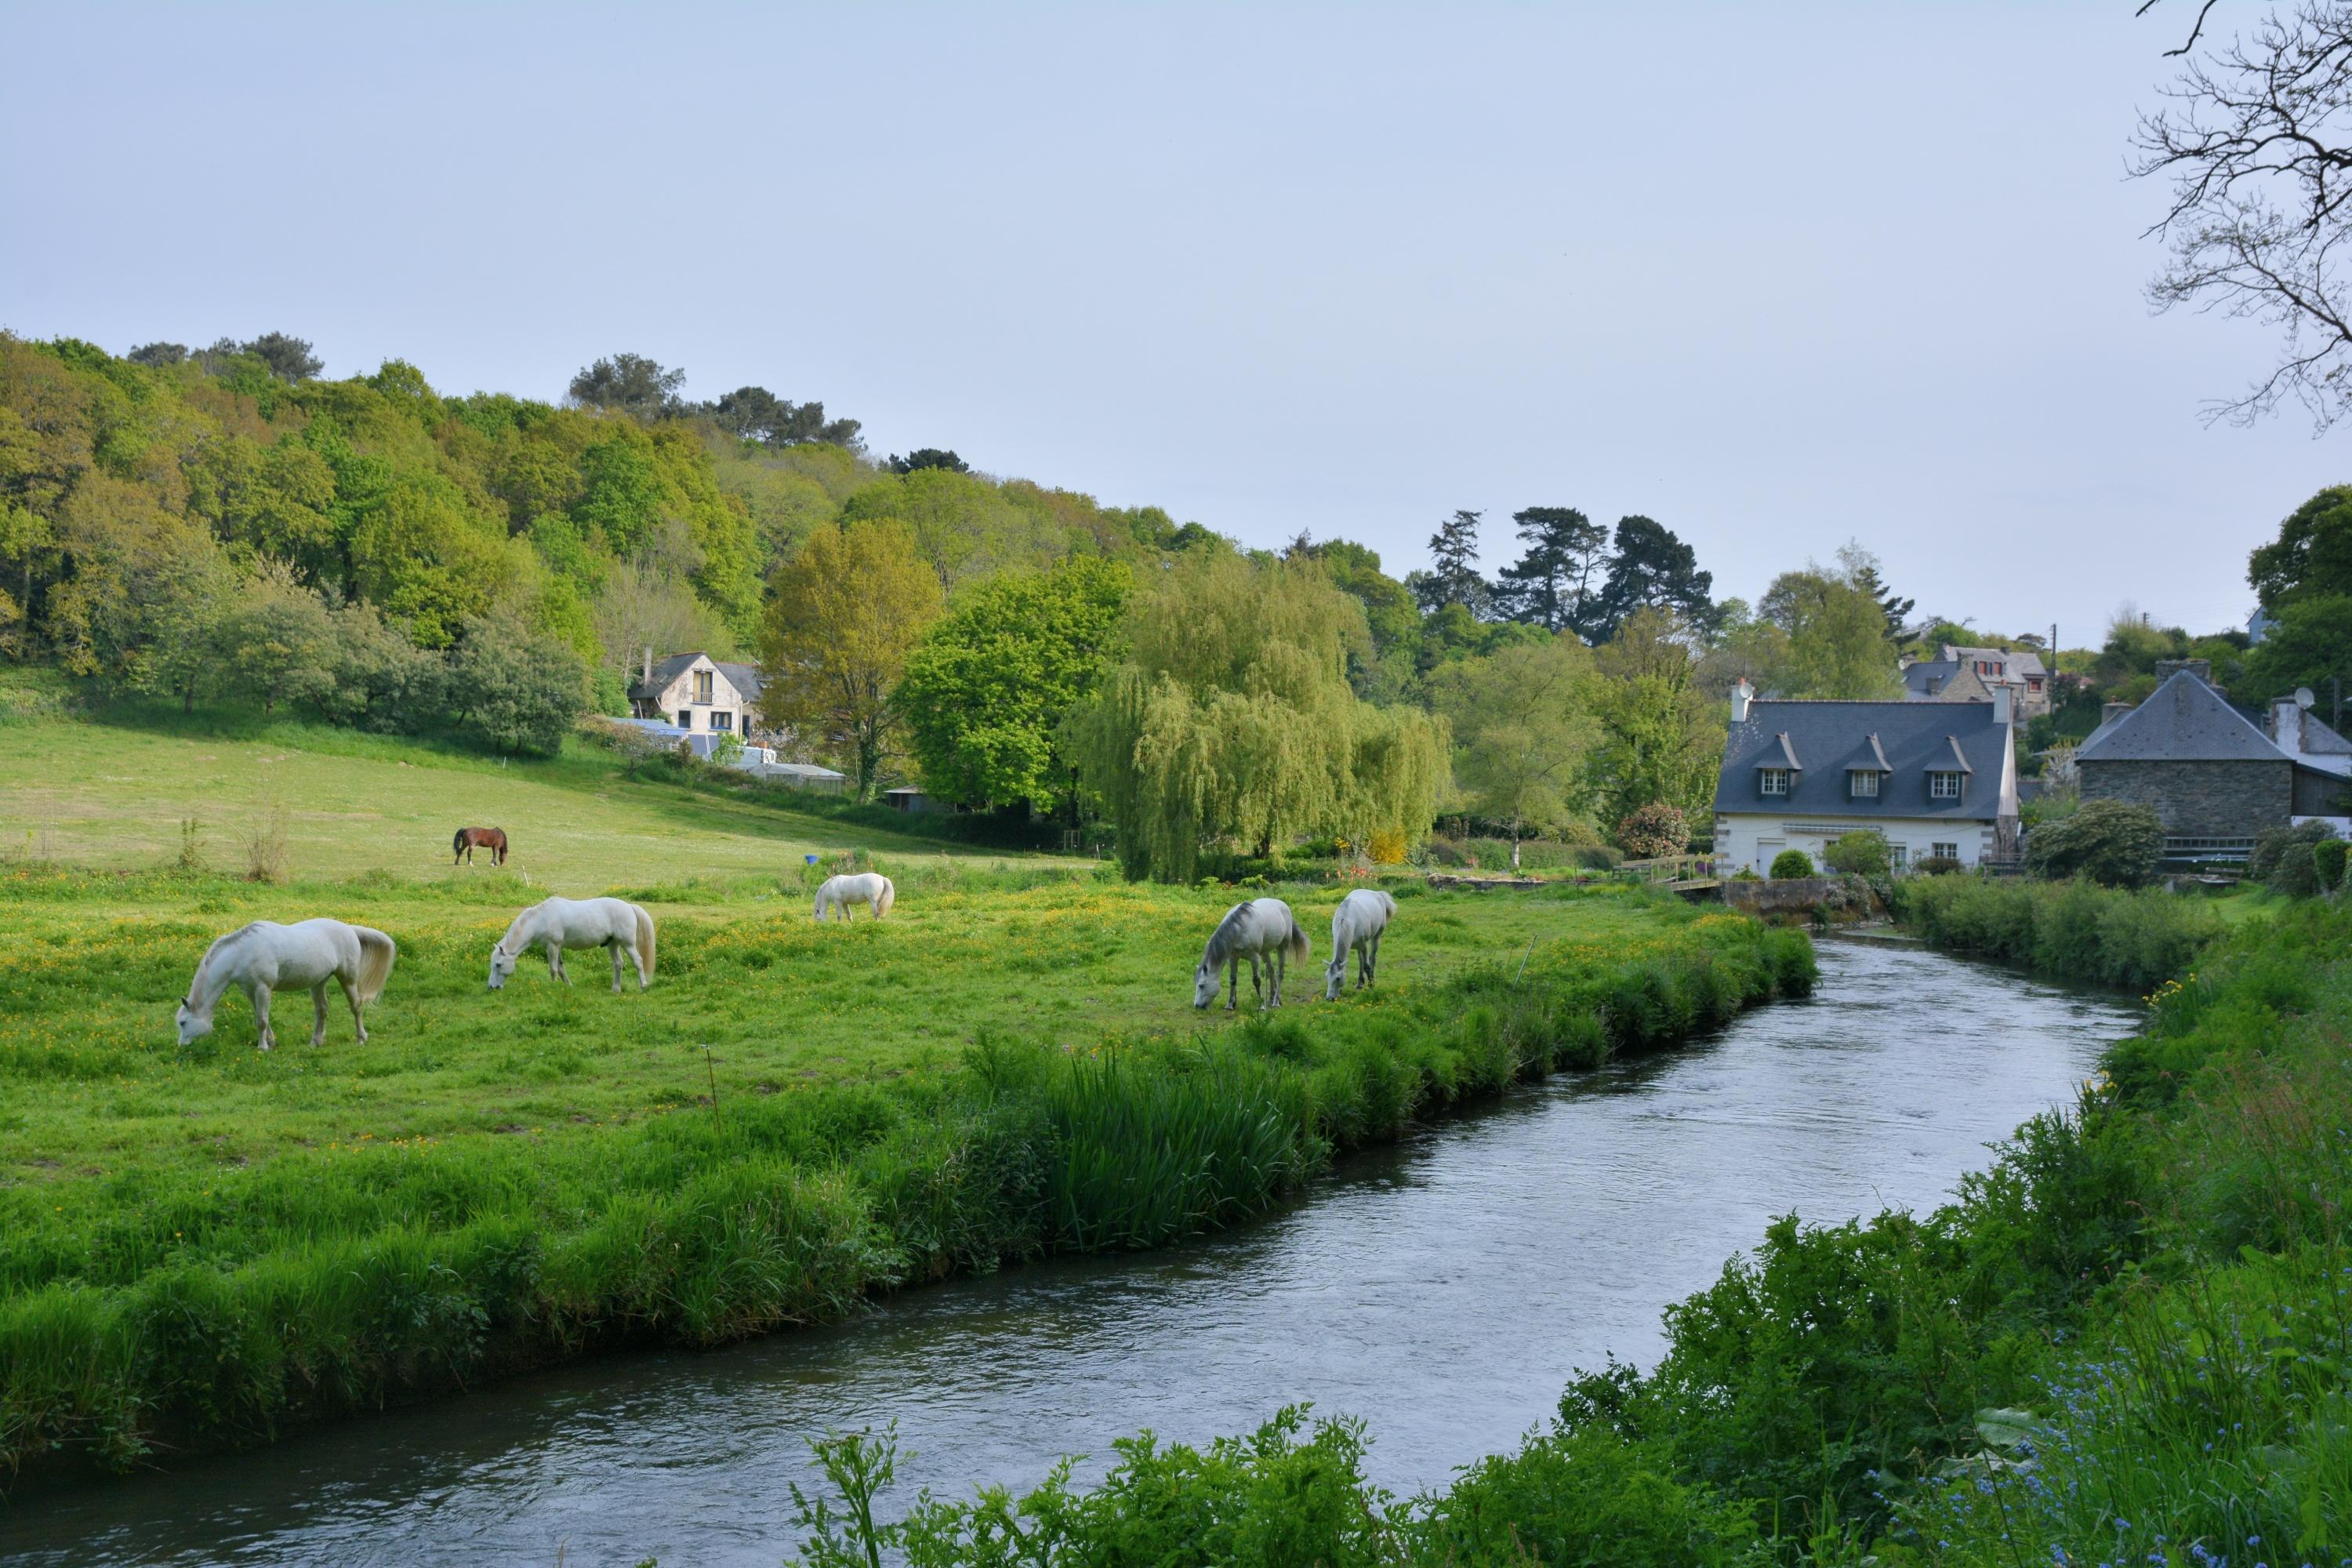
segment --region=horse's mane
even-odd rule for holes
[[[195,969],[187,994],[182,999],[191,1005],[203,988],[203,983],[215,959],[223,950],[257,929],[260,922],[256,921],[215,938],[207,947]]]
[[[519,954],[521,949],[509,950],[509,942],[530,917],[552,900],[543,900],[520,911],[510,923],[505,933],[499,938],[494,949],[497,952]]]
[[[1252,906],[1247,900],[1232,907],[1210,937],[1202,962],[1202,967],[1213,967],[1223,963],[1230,952],[1238,927],[1245,913]]]

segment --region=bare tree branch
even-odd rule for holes
[[[2239,395],[2209,405],[2207,417],[2245,424],[2270,413],[2288,395],[2304,405],[2321,431],[2352,410],[2352,293],[2336,257],[2352,196],[2352,0],[2295,0],[2272,9],[2246,36],[2208,43],[2164,89],[2165,107],[2142,117],[2134,136],[2134,175],[2168,180],[2172,195],[2165,216],[2147,231],[2167,240],[2171,258],[2148,287],[2149,301],[2158,311],[2183,305],[2278,328],[2284,343],[2275,366]],[[2193,54],[2217,0],[2204,0],[2186,44],[2167,58]],[[2159,0],[2146,0],[2137,14],[2145,15]]]

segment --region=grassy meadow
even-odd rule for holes
[[[1421,1113],[1540,1072],[1667,1044],[1811,980],[1805,939],[1630,888],[1440,893],[1403,878],[1378,992],[1323,1004],[1318,982],[1337,884],[1283,883],[1318,949],[1280,1014],[1194,1012],[1190,974],[1213,922],[1244,889],[1129,886],[1092,861],[979,852],[814,811],[646,780],[592,751],[530,767],[291,724],[229,735],[173,734],[39,717],[0,725],[0,837],[32,836],[0,862],[0,1463],[111,1462],[268,1439],[291,1425],[626,1342],[704,1342],[839,1316],[876,1291],[1064,1249],[1162,1245],[1258,1213],[1341,1149],[1400,1134]],[[261,1054],[242,995],[224,999],[210,1038],[180,1049],[170,1016],[208,942],[250,920],[332,915],[392,932],[401,957],[362,1046],[341,1012],[313,1050],[307,994],[277,997],[278,1051]],[[602,954],[573,954],[569,988],[528,958],[503,993],[486,989],[488,951],[517,910],[549,892],[624,895],[653,910],[660,931],[654,986],[613,995]],[[181,848],[181,820],[236,826],[283,808],[290,881],[257,883]],[[817,926],[809,910],[814,879],[844,862],[885,869],[900,887],[890,919]],[[445,842],[459,821],[505,826],[518,844],[508,868],[449,866]]]

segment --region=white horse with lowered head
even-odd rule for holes
[[[271,1050],[276,1043],[270,1016],[273,991],[306,987],[313,994],[315,1018],[312,1047],[323,1043],[328,1016],[327,985],[338,981],[352,1014],[358,1042],[367,1041],[362,1008],[380,995],[394,963],[397,949],[392,938],[379,931],[320,917],[288,925],[258,921],[215,940],[206,950],[175,1016],[179,1042],[184,1047],[213,1032],[215,1006],[231,986],[244,990],[255,1007],[259,1049]]]
[[[850,905],[869,904],[877,921],[887,915],[895,903],[895,887],[890,879],[874,872],[860,874],[834,876],[824,882],[815,894],[814,910],[816,921],[824,921],[830,913],[844,921],[850,920]]]
[[[1332,926],[1332,955],[1327,967],[1326,1000],[1338,1000],[1343,987],[1349,954],[1354,952],[1359,963],[1357,987],[1360,989],[1374,984],[1380,943],[1386,926],[1397,912],[1394,900],[1384,890],[1360,888],[1347,894],[1334,912]]]
[[[1244,958],[1252,970],[1253,987],[1262,1005],[1281,1006],[1281,987],[1286,960],[1305,963],[1310,957],[1310,942],[1286,901],[1265,898],[1235,905],[1227,912],[1209,940],[1195,977],[1195,1009],[1205,1009],[1214,1002],[1220,988],[1220,970],[1226,970],[1227,1010],[1234,1010],[1238,1001],[1238,968]],[[1271,996],[1261,985],[1260,960],[1265,958],[1272,972]]]
[[[571,984],[562,960],[564,950],[607,948],[612,958],[614,993],[622,993],[624,952],[634,962],[642,992],[647,986],[656,963],[656,931],[652,917],[643,907],[610,896],[579,901],[552,896],[521,911],[492,949],[488,987],[500,991],[521,956],[534,947],[545,948],[551,977]]]

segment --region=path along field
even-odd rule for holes
[[[1316,962],[1289,981],[1299,1005],[1239,1025],[1189,1007],[1192,966],[1234,889],[1135,888],[1087,863],[956,854],[797,814],[632,782],[588,759],[509,772],[355,739],[362,756],[295,754],[277,740],[208,742],[211,765],[238,777],[264,750],[310,783],[284,801],[307,825],[288,887],[156,868],[190,771],[63,778],[121,732],[48,721],[0,731],[48,760],[0,762],[0,810],[15,820],[36,772],[57,833],[115,845],[113,872],[32,858],[0,868],[0,1461],[89,1451],[110,1460],[267,1438],[290,1423],[631,1339],[702,1342],[837,1315],[876,1289],[1061,1248],[1161,1244],[1257,1212],[1339,1148],[1398,1132],[1417,1111],[1527,1074],[1670,1040],[1811,979],[1803,939],[1628,890],[1436,895],[1405,883],[1374,996],[1318,1000],[1335,887],[1282,887],[1315,938]],[[249,920],[324,914],[382,928],[402,951],[365,1047],[332,1015],[323,1048],[308,1047],[308,995],[278,997],[279,1050],[259,1054],[242,997],[224,1001],[215,1035],[190,1051],[174,1046],[171,1013],[207,942]],[[655,986],[612,995],[601,954],[573,954],[571,989],[528,959],[503,994],[486,990],[488,950],[517,909],[548,892],[630,897],[661,922]],[[816,926],[800,849],[858,842],[901,889],[889,920]],[[447,867],[447,829],[468,816],[507,827],[519,847],[508,868]],[[520,807],[594,824],[585,837],[558,838]]]

